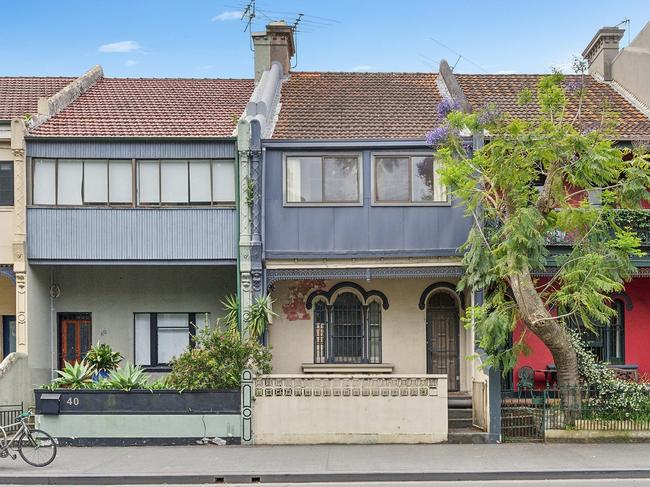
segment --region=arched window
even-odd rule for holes
[[[351,290],[343,289],[340,293],[336,293],[332,296],[318,298],[314,305],[314,363],[323,363],[352,364],[365,363],[381,363],[381,348],[382,304],[375,298],[362,297]]]

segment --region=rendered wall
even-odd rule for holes
[[[49,380],[51,369],[56,367],[56,313],[90,312],[92,317],[93,344],[100,340],[122,353],[126,361],[134,361],[134,312],[209,312],[212,324],[224,314],[220,301],[227,295],[236,291],[236,275],[234,266],[125,266],[30,266],[30,273],[30,342],[30,367],[39,379],[36,384]],[[50,299],[50,280],[58,287],[59,297]]]
[[[11,353],[0,362],[0,405],[14,405],[23,403],[25,409],[33,404],[33,394],[29,380],[29,373],[27,355],[22,353]]]
[[[618,53],[612,64],[612,78],[632,94],[647,107],[650,107],[650,21],[646,25],[630,44]]]
[[[354,281],[366,290],[379,290],[385,294],[389,302],[389,308],[382,311],[382,363],[394,364],[394,374],[426,374],[426,311],[419,309],[418,304],[422,292],[436,280],[429,279],[377,279],[369,281]],[[295,374],[302,373],[302,363],[313,363],[313,310],[304,310],[304,301],[307,295],[317,288],[313,287],[308,291],[304,291],[306,283],[309,290],[309,281],[277,281],[271,296],[274,300],[273,309],[278,316],[273,318],[273,322],[269,328],[269,343],[272,348],[273,374]],[[461,376],[461,390],[471,391],[471,379],[474,362],[465,358],[473,354],[471,337],[471,332],[460,325],[459,360]],[[339,281],[312,281],[327,290]],[[455,283],[454,279],[444,279],[448,282]]]
[[[424,375],[400,376],[391,375],[377,376],[356,375],[352,376],[341,375],[293,376],[269,375],[255,379],[255,399],[253,403],[253,443],[258,444],[376,443],[434,443],[447,441],[448,417],[446,376]]]

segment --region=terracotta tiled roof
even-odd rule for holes
[[[518,118],[530,119],[539,116],[539,107],[534,103],[518,105],[518,95],[524,89],[528,87],[535,96],[538,82],[543,75],[490,75],[456,74],[459,83],[474,110],[479,110],[490,102],[495,103],[500,110]],[[650,139],[650,119],[632,105],[607,83],[600,82],[588,75],[584,79],[586,88],[581,111],[582,124],[586,127],[594,126],[600,122],[604,105],[617,114],[618,120],[617,135],[622,139]],[[578,95],[567,90],[569,102],[567,113],[571,118],[575,115],[578,105]],[[567,87],[580,84],[581,77],[576,75],[568,75],[564,82]]]
[[[423,139],[426,132],[439,124],[436,108],[441,98],[436,82],[436,75],[428,73],[347,73],[325,72],[295,72],[283,83],[280,115],[273,134],[273,139],[381,139],[385,138],[406,139]]]
[[[253,90],[253,79],[178,79],[102,78],[86,92],[61,112],[31,132],[34,136],[81,137],[227,137],[232,135],[237,119],[241,116]]]
[[[37,114],[37,101],[39,97],[48,97],[53,95],[71,82],[75,78],[53,77],[0,77],[0,120],[8,120],[15,117],[21,117],[26,114]]]

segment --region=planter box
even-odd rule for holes
[[[37,425],[58,439],[61,445],[137,445],[156,444],[161,445],[192,444],[205,437],[220,437],[228,443],[239,443],[241,426],[240,411],[240,390],[216,391],[186,391],[181,393],[170,390],[136,390],[128,392],[113,390],[76,390],[60,389],[53,391],[38,389],[35,392]]]
[[[81,390],[59,389],[52,391],[40,389],[35,389],[36,414],[58,414],[62,415],[77,414],[229,414],[240,414],[240,390],[212,391],[188,391],[180,392],[173,390],[133,390],[128,392],[115,390]],[[56,400],[53,396],[58,396],[58,413],[51,403]]]

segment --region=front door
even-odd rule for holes
[[[16,351],[16,321],[15,316],[2,316],[2,355],[0,359],[1,360],[8,355]]]
[[[90,313],[79,313],[71,314],[62,312],[59,316],[59,368],[64,368],[64,362],[74,363],[82,360],[92,345],[92,332],[91,317]]]
[[[448,374],[448,391],[458,391],[460,387],[459,346],[459,310],[455,299],[449,294],[445,292],[437,292],[430,296],[426,307],[427,337],[427,374]]]

